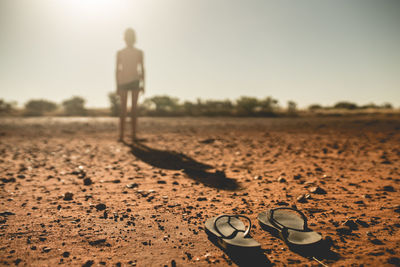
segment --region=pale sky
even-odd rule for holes
[[[146,97],[165,94],[178,97],[183,100],[208,99],[235,99],[243,95],[262,98],[268,96],[276,98],[283,107],[288,100],[293,100],[303,107],[315,103],[331,105],[338,101],[345,100],[360,104],[389,102],[400,107],[400,1],[394,0],[126,0],[0,0],[0,98],[18,101],[21,106],[28,100],[42,98],[60,102],[75,95],[86,98],[88,107],[105,107],[109,106],[107,94],[115,89],[115,51],[124,47],[123,33],[127,27],[135,28],[137,35],[137,47],[144,50],[147,79]]]

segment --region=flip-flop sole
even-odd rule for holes
[[[304,220],[296,214],[287,210],[274,210],[274,220],[286,227],[290,227],[290,229],[286,229],[286,233],[283,233],[281,229],[272,224],[269,218],[270,209],[268,211],[260,213],[257,218],[261,227],[265,230],[269,231],[273,235],[278,237],[284,241],[290,246],[304,247],[314,246],[318,244],[322,241],[322,236],[319,234],[311,230],[307,231],[304,231]]]
[[[239,248],[244,249],[259,249],[261,246],[257,241],[252,238],[248,236],[244,237],[244,232],[246,228],[245,224],[238,218],[232,217],[228,221],[228,217],[221,218],[217,221],[216,225],[218,229],[224,236],[228,236],[232,235],[236,231],[236,235],[232,238],[223,238],[218,232],[215,228],[215,220],[219,217],[215,217],[207,220],[205,224],[205,228],[206,232],[210,238],[217,242],[222,248],[227,249],[235,249]]]

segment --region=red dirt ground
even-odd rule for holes
[[[38,266],[75,265],[98,266],[211,266],[243,265],[238,255],[228,255],[208,240],[204,228],[205,219],[224,213],[236,213],[248,215],[254,224],[251,235],[262,244],[264,264],[318,266],[318,263],[289,250],[285,244],[260,228],[256,218],[258,213],[272,207],[294,205],[308,216],[310,228],[333,240],[332,257],[320,258],[323,263],[330,266],[388,266],[400,264],[400,193],[400,117],[375,117],[344,118],[239,118],[139,118],[141,143],[134,145],[117,143],[117,118],[76,118],[0,119],[0,265]],[[321,187],[327,194],[310,193],[315,187]],[[307,193],[311,197],[303,203],[297,197]]]

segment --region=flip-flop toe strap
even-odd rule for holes
[[[304,213],[299,210],[293,208],[287,207],[280,207],[282,208],[278,208],[272,209],[269,211],[268,218],[272,225],[282,230],[286,229],[292,229],[292,228],[286,226],[282,224],[274,218],[274,212],[278,210],[289,210],[297,212],[302,218],[304,222],[303,226],[303,230],[306,230],[307,228],[307,218],[304,214]],[[299,231],[299,229],[294,229],[292,230],[296,230]]]
[[[221,237],[227,239],[231,239],[235,237],[238,231],[239,232],[244,232],[243,235],[245,237],[248,235],[252,226],[251,220],[247,216],[241,215],[228,215],[224,214],[217,217],[214,222],[214,228]],[[227,236],[222,233],[218,228],[217,225],[217,221],[224,217],[228,217],[228,221],[227,223],[234,229],[235,229],[233,233]],[[249,224],[249,226],[245,231],[236,229],[230,222],[230,220],[232,217],[237,218],[241,217],[247,220]]]

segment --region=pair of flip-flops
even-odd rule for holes
[[[261,227],[276,236],[280,237],[290,248],[299,249],[304,249],[317,248],[322,242],[322,236],[308,228],[306,216],[300,211],[296,209],[286,207],[284,208],[275,208],[260,213],[257,218]],[[210,219],[206,221],[205,226],[206,231],[209,236],[217,241],[220,246],[225,249],[233,249],[237,248],[246,249],[258,249],[262,246],[250,236],[251,220],[247,217],[243,215],[226,215],[224,214]],[[250,225],[247,228],[240,218],[246,219]]]

